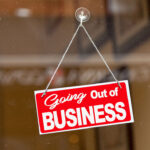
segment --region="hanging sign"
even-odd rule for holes
[[[128,123],[134,122],[132,109],[129,89],[128,80],[120,81],[121,89],[116,82],[111,82],[99,84],[86,85],[82,86],[77,86],[64,88],[52,89],[48,90],[45,96],[42,97],[44,90],[40,91],[35,91],[35,99],[37,111],[37,115],[39,127],[40,134],[44,134],[51,133],[67,131],[83,129],[88,128],[105,126],[112,125]]]

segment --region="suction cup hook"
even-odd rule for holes
[[[81,7],[77,9],[75,13],[75,18],[76,16],[77,21],[81,22],[80,23],[88,21],[90,18],[90,13],[88,9],[83,7]]]

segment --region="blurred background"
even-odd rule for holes
[[[150,0],[0,0],[0,150],[93,150],[150,150],[150,116],[150,57]],[[84,24],[98,47],[118,79],[121,80],[125,79],[129,80],[134,113],[135,123],[131,124],[97,128],[68,132],[45,135],[39,135],[38,128],[34,96],[34,90],[40,90],[45,88],[65,49],[78,25],[74,15],[76,9],[81,6],[88,8],[91,13],[91,17],[89,21]],[[71,47],[63,63],[58,71],[50,88],[105,82],[113,80],[106,68],[89,41],[82,29],[81,29]]]

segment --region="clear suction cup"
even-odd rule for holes
[[[83,7],[81,7],[77,9],[75,13],[75,18],[76,16],[77,21],[81,22],[85,22],[89,20],[90,18],[90,13],[88,9]]]

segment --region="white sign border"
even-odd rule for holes
[[[35,99],[36,108],[37,116],[39,130],[39,134],[42,135],[56,133],[71,131],[87,129],[98,127],[110,126],[115,125],[125,124],[126,122],[126,124],[129,123],[133,123],[134,121],[133,112],[130,93],[129,87],[129,83],[128,80],[123,80],[118,82],[123,83],[125,83],[127,91],[127,95],[128,99],[129,107],[131,115],[131,119],[130,121],[126,121],[118,123],[113,123],[102,125],[97,125],[89,127],[84,127],[73,129],[71,129],[59,131],[52,132],[42,133],[41,130],[39,122],[38,110],[37,107],[36,98],[36,94],[42,93],[46,90],[38,90],[34,91]],[[117,82],[109,82],[105,83],[99,83],[87,85],[75,86],[66,87],[60,88],[50,89],[46,92],[53,91],[57,91],[64,90],[73,89],[87,87],[87,86],[89,87],[101,85],[113,84],[116,83],[117,85]]]

